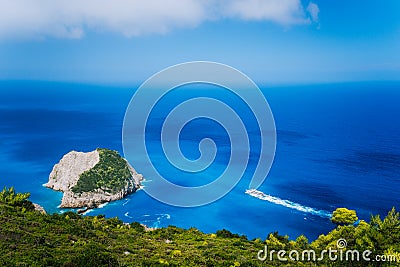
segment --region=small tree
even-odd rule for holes
[[[222,230],[218,230],[216,233],[217,238],[218,237],[227,238],[239,238],[240,236],[238,234],[234,234],[229,231],[230,230],[223,229]]]
[[[30,193],[16,193],[14,187],[9,187],[11,188],[4,187],[2,191],[0,193],[0,203],[16,207],[21,207],[26,209],[27,210],[34,210],[34,207],[32,203],[27,199],[30,197]]]
[[[345,225],[354,224],[358,219],[357,215],[355,210],[350,210],[346,208],[338,208],[333,212],[332,216],[331,221],[336,224],[339,225]]]
[[[371,239],[375,241],[375,246],[380,248],[382,250],[379,252],[385,252],[386,249],[391,249],[393,244],[397,244],[399,250],[400,248],[400,213],[396,211],[394,207],[388,212],[388,215],[382,220],[379,215],[372,216],[370,224],[372,228],[370,234]]]

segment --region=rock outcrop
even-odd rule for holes
[[[124,198],[125,196],[134,192],[140,187],[140,183],[143,179],[142,175],[138,174],[129,164],[125,159],[121,158],[117,152],[106,149],[99,149],[87,153],[72,151],[63,156],[59,163],[54,166],[50,174],[48,183],[44,186],[60,191],[64,192],[60,207],[63,208],[94,208],[104,203]]]
[[[40,212],[44,214],[46,214],[46,212],[44,208],[40,205],[36,203],[32,203],[34,207],[35,210]]]

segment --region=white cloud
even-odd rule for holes
[[[307,5],[307,10],[311,17],[312,21],[317,22],[319,21],[319,13],[320,11],[318,5],[314,3],[310,2],[308,6]]]
[[[235,0],[227,2],[229,3],[225,8],[224,12],[229,16],[238,17],[245,20],[261,20],[272,21],[281,24],[285,25],[298,24],[308,23],[308,19],[305,18],[304,11],[302,6],[300,0]]]
[[[310,22],[306,15],[300,0],[146,0],[22,0],[0,0],[0,38],[20,36],[25,37],[43,37],[47,36],[69,38],[81,38],[89,30],[114,32],[122,34],[128,37],[154,33],[165,33],[176,28],[194,27],[208,20],[217,20],[227,18],[236,18],[244,20],[250,20],[269,21],[284,25],[304,24]],[[307,9],[313,20],[318,19],[319,8],[316,4],[310,3]]]

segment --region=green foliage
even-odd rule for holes
[[[4,187],[2,191],[0,193],[0,203],[16,207],[20,207],[24,209],[33,210],[34,208],[33,204],[27,199],[30,197],[30,193],[16,193],[14,187],[9,187],[11,188]]]
[[[382,222],[379,215],[372,216],[370,226],[371,224],[371,232],[372,234],[370,238],[372,243],[376,244],[375,247],[377,251],[384,253],[386,250],[396,248],[391,244],[397,244],[397,252],[400,252],[400,213],[393,208],[389,212]]]
[[[230,230],[223,229],[222,230],[218,230],[216,233],[217,237],[228,238],[238,238],[241,237],[237,234],[234,234],[229,231]]]
[[[106,192],[114,193],[119,191],[126,186],[128,181],[132,176],[127,163],[126,160],[121,157],[117,151],[110,150],[106,149],[102,149],[98,148],[97,150],[99,153],[99,162],[91,169],[81,174],[77,183],[71,190],[75,193],[91,192],[97,189],[100,189]]]
[[[307,249],[309,244],[308,240],[304,235],[300,235],[300,236],[296,238],[295,243],[295,245],[299,248],[303,249]]]
[[[145,231],[145,227],[139,223],[137,222],[132,222],[130,225],[131,228],[140,233],[144,233]]]
[[[358,219],[357,215],[355,210],[350,210],[346,208],[338,208],[333,212],[332,216],[331,221],[336,224],[341,225],[351,224],[355,223]]]
[[[383,220],[378,216],[372,216],[370,223],[361,220],[358,225],[340,225],[330,232],[309,243],[305,235],[291,241],[288,236],[282,236],[276,232],[269,234],[265,242],[258,238],[251,241],[244,236],[240,236],[225,229],[218,231],[214,234],[205,234],[194,228],[184,229],[173,226],[147,231],[138,223],[125,224],[117,218],[108,219],[101,215],[84,217],[72,212],[48,215],[30,210],[22,211],[22,206],[29,202],[26,194],[16,194],[13,189],[5,189],[0,195],[0,266],[361,266],[396,266],[394,262],[379,265],[375,262],[356,261],[350,262],[331,261],[326,257],[323,262],[279,261],[275,254],[272,261],[260,262],[257,258],[257,253],[267,245],[269,250],[296,250],[300,251],[314,249],[318,255],[321,251],[330,248],[337,249],[337,239],[344,239],[348,242],[346,249],[370,250],[376,255],[400,255],[400,215],[393,208]],[[12,200],[17,196],[18,201]]]

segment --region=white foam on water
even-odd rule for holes
[[[124,215],[124,216],[129,218],[131,219],[135,218],[131,216],[130,217],[129,212],[126,212]]]
[[[106,202],[104,203],[99,205],[97,208],[102,208],[109,204],[110,203]]]
[[[126,201],[121,205],[125,206],[128,202],[129,204],[130,199],[126,199]]]

